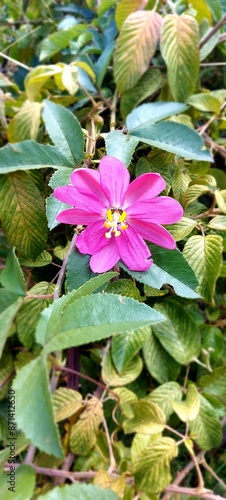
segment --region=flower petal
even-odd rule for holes
[[[103,221],[98,221],[88,225],[87,227],[82,233],[78,235],[76,241],[76,245],[79,251],[84,254],[90,254],[92,255],[96,253],[100,250],[110,242],[105,236],[106,229],[103,225]]]
[[[100,177],[100,185],[108,200],[111,208],[122,208],[124,201],[125,195],[129,185],[130,177],[129,173],[125,165],[118,159],[111,156],[106,156],[101,159],[99,167]]]
[[[180,220],[183,215],[183,210],[179,202],[170,197],[160,197],[153,199],[153,200],[135,203],[127,209],[127,217],[128,223],[130,220],[137,219],[152,222],[159,224],[172,224]]]
[[[154,198],[164,189],[166,184],[164,179],[162,178],[160,174],[154,173],[148,173],[142,175],[137,178],[129,185],[125,198],[125,202],[123,208],[125,209],[134,203],[141,201],[150,200]]]
[[[85,225],[96,222],[99,218],[100,221],[103,217],[99,214],[96,214],[90,213],[80,209],[74,208],[70,208],[72,209],[67,209],[59,213],[56,218],[59,222],[63,223],[76,225],[78,224]]]
[[[115,239],[119,254],[121,259],[127,266],[130,270],[139,271],[143,271],[148,270],[153,262],[153,259],[147,260],[151,255],[150,251],[146,244],[138,233],[130,226],[127,230],[123,231],[119,237]]]
[[[97,273],[101,273],[106,272],[112,268],[120,259],[120,258],[115,242],[115,238],[111,238],[108,245],[104,247],[98,252],[91,257],[90,262],[90,266],[93,272]]]
[[[81,204],[83,201],[87,208],[88,207],[96,212],[104,208],[109,208],[109,204],[106,197],[101,188],[100,181],[100,176],[99,172],[89,169],[82,168],[74,171],[71,176],[70,179],[79,194],[79,198],[76,202],[76,206],[78,206],[78,200]]]
[[[166,229],[161,226],[157,224],[139,220],[141,221],[134,220],[130,220],[130,224],[139,234],[143,238],[155,244],[168,249],[172,249],[172,250],[176,248],[176,244],[172,236]]]
[[[96,199],[91,195],[86,195],[79,193],[75,186],[71,185],[65,185],[67,186],[59,187],[54,189],[54,197],[61,201],[70,205],[75,206],[79,209],[86,211],[88,213],[92,212],[93,213],[105,215],[106,209],[100,201]]]

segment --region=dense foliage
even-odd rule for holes
[[[73,1],[3,0],[1,4],[0,142],[0,354],[0,420],[1,448],[0,492],[3,499],[59,499],[142,500],[200,498],[217,500],[226,496],[225,411],[226,406],[225,291],[226,265],[223,258],[226,251],[225,101],[226,0],[96,0]],[[55,217],[69,206],[55,197],[52,190],[68,184],[73,170],[81,167],[96,170],[105,154],[112,156],[127,165],[132,181],[149,172],[160,173],[167,185],[161,195],[173,198],[182,205],[184,213],[180,221],[166,227],[177,243],[175,251],[147,243],[154,261],[148,271],[132,271],[121,261],[110,271],[98,274],[90,269],[90,254],[81,254],[75,246],[76,237],[85,229],[80,225],[60,224]]]

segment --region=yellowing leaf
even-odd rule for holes
[[[13,143],[22,141],[28,139],[36,139],[38,132],[40,124],[40,117],[42,108],[42,104],[37,102],[31,102],[27,99],[19,111],[12,119],[8,126],[7,133],[9,142]]]
[[[102,406],[102,402],[97,399],[94,397],[88,401],[83,412],[81,413],[78,421],[71,427],[70,444],[71,451],[76,454],[80,454],[83,456],[87,454],[93,446],[95,442],[97,432],[100,424],[102,420],[103,411]]]
[[[132,404],[133,417],[123,422],[124,433],[130,433],[137,432],[147,434],[156,434],[163,431],[165,424],[165,416],[162,410],[158,405],[147,400],[141,400],[136,403]]]
[[[120,0],[116,7],[115,14],[115,19],[117,27],[120,30],[123,24],[123,23],[129,15],[136,11],[140,6],[144,7],[144,3],[140,0],[133,0],[131,3],[131,0]]]
[[[58,73],[61,73],[61,68],[57,65],[52,65],[46,66],[42,65],[44,66],[39,66],[31,70],[25,78],[24,83],[26,92],[29,100],[32,101],[35,99],[41,89],[50,78]]]
[[[81,408],[82,397],[77,391],[64,387],[60,387],[54,392],[53,397],[53,404],[55,417],[55,421],[58,422],[67,418],[73,415],[77,410]]]
[[[198,48],[199,44],[199,30],[197,22],[194,18],[188,15],[183,15],[179,16],[175,14],[170,14],[164,18],[162,30],[161,49],[162,55],[166,62],[168,71],[168,77],[170,89],[173,96],[176,101],[183,102],[192,94],[195,89],[199,70],[199,52]]]
[[[97,471],[94,478],[93,484],[99,485],[101,489],[108,488],[117,493],[120,497],[121,498],[123,498],[125,488],[126,484],[125,479],[125,473],[120,476],[118,477],[120,478],[115,478],[113,477],[104,470],[102,469],[98,471]]]
[[[220,272],[222,261],[222,238],[218,235],[208,235],[204,237],[197,235],[190,238],[185,245],[183,252],[185,258],[194,271],[199,281],[199,285],[197,290],[204,299],[211,302],[214,294],[216,281]]]
[[[191,383],[188,387],[187,393],[185,401],[179,401],[171,400],[171,403],[172,407],[179,417],[183,422],[189,422],[193,420],[197,417],[199,411],[200,405],[200,395],[195,385]]]
[[[138,11],[133,13],[125,20],[117,42],[114,61],[114,74],[117,87],[120,92],[124,92],[130,89],[137,83],[139,79],[146,71],[155,52],[160,35],[161,23],[162,19],[158,13],[151,11]]]

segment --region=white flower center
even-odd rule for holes
[[[115,237],[120,237],[122,229],[123,230],[125,230],[129,227],[126,223],[126,216],[127,216],[126,212],[121,209],[118,209],[112,208],[107,211],[106,218],[105,223],[104,221],[104,226],[110,230],[105,233],[105,237],[109,239],[110,239],[113,233]]]

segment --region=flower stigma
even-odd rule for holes
[[[105,233],[105,237],[110,240],[112,233],[116,236],[114,237],[119,237],[121,234],[121,230],[125,230],[129,227],[126,223],[126,212],[121,209],[118,209],[112,208],[108,210],[107,209],[106,219],[104,223],[104,226],[110,230]]]

